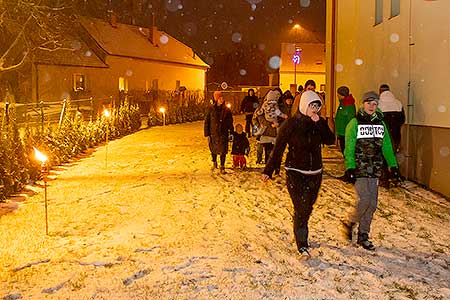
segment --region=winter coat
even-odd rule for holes
[[[385,91],[380,94],[379,106],[377,107],[382,111],[384,116],[384,120],[387,126],[390,136],[396,149],[399,146],[401,138],[401,127],[405,122],[405,114],[404,110],[400,101],[396,99],[392,92],[388,91]]]
[[[269,176],[271,176],[276,166],[280,165],[283,154],[286,147],[288,144],[288,151],[284,167],[304,171],[314,171],[322,169],[322,160],[321,145],[325,144],[329,145],[335,143],[335,137],[324,118],[320,117],[319,122],[315,122],[309,117],[299,112],[294,116],[285,121],[280,128],[277,136],[274,148],[267,163],[263,173]]]
[[[233,131],[233,119],[231,111],[223,104],[219,106],[217,104],[213,104],[208,110],[205,116],[204,129],[204,136],[209,138],[209,147],[212,154],[226,154],[228,151],[228,144],[229,136]]]
[[[253,114],[253,113],[258,106],[259,104],[258,97],[254,95],[252,96],[250,96],[250,91],[249,89],[248,95],[243,98],[241,105],[241,111],[247,114]]]
[[[354,118],[356,114],[355,100],[351,94],[339,101],[339,106],[336,113],[335,121],[336,135],[339,136],[345,136],[345,130],[347,125],[350,121],[350,120]]]
[[[355,173],[356,177],[369,177],[376,178],[381,176],[384,161],[383,156],[389,167],[398,167],[396,159],[389,134],[387,134],[387,129],[383,119],[383,113],[378,109],[373,115],[369,115],[361,108],[354,119],[350,121],[346,128],[345,141],[345,148],[344,153],[346,169],[355,169]]]
[[[236,132],[233,132],[233,141],[231,154],[234,155],[247,155],[249,151],[249,146],[250,148],[249,142],[247,136],[245,132],[240,133]]]

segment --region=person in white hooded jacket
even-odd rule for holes
[[[314,204],[317,198],[322,179],[322,157],[321,150],[323,144],[332,145],[335,141],[335,137],[324,118],[319,116],[319,112],[322,107],[322,101],[318,94],[313,91],[304,91],[300,97],[299,110],[296,114],[282,123],[275,141],[275,144],[262,175],[262,180],[266,181],[271,177],[277,166],[279,166],[286,146],[288,145],[288,151],[285,162],[287,188],[294,206],[294,214],[293,218],[295,238],[298,250],[302,256],[309,256],[308,247],[308,221],[312,212]]]
[[[384,120],[386,124],[392,141],[394,152],[398,152],[399,150],[401,139],[401,127],[405,122],[405,113],[402,104],[394,95],[387,84],[382,84],[379,89],[380,92],[378,108],[382,111],[384,116]]]

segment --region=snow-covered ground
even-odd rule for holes
[[[372,239],[377,248],[376,252],[368,252],[344,240],[341,233],[340,222],[350,210],[354,202],[353,187],[332,177],[342,174],[342,158],[335,148],[324,148],[325,173],[321,191],[310,221],[310,237],[313,257],[306,261],[300,259],[293,237],[291,216],[293,209],[285,186],[284,175],[266,183],[260,181],[260,167],[255,166],[255,151],[252,147],[248,171],[232,171],[230,157],[227,162],[227,175],[211,174],[209,153],[201,122],[147,129],[100,147],[89,156],[53,171],[54,179],[49,182],[48,197],[49,236],[45,235],[44,195],[42,187],[32,187],[36,194],[19,203],[19,209],[0,217],[0,297],[7,299],[290,299],[450,299],[450,202],[409,182],[402,188],[380,189],[380,203],[372,227]]]

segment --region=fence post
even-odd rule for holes
[[[6,101],[5,106],[5,122],[7,126],[9,123],[9,103],[10,102]]]
[[[94,121],[93,120],[94,110],[93,100],[93,97],[90,97],[90,103],[91,109],[90,122]]]
[[[60,114],[59,125],[58,127],[61,127],[63,119],[65,114],[66,106],[66,102],[67,102],[65,98],[63,100],[63,104],[62,109]]]
[[[41,131],[43,134],[44,130],[44,108],[43,110],[44,106],[44,102],[41,100],[39,103],[40,108],[40,112],[41,126]]]

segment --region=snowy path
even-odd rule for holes
[[[229,170],[226,175],[211,174],[208,150],[202,131],[202,121],[188,124],[151,128],[112,142],[108,146],[108,163],[105,169],[105,147],[100,147],[91,155],[62,168],[49,184],[49,236],[45,236],[45,225],[42,189],[19,205],[19,209],[0,218],[0,297],[7,299],[135,299],[429,299],[450,299],[450,202],[407,182],[408,189],[380,190],[380,206],[374,218],[372,234],[377,250],[370,253],[343,240],[340,231],[340,221],[351,208],[353,201],[353,186],[345,184],[329,175],[340,175],[342,171],[340,156],[332,149],[325,149],[326,175],[310,223],[313,259],[300,261],[293,239],[291,218],[292,208],[284,183],[284,176],[263,184],[260,180],[260,170],[255,167],[255,152],[253,147],[250,159],[250,170],[243,172]]]

